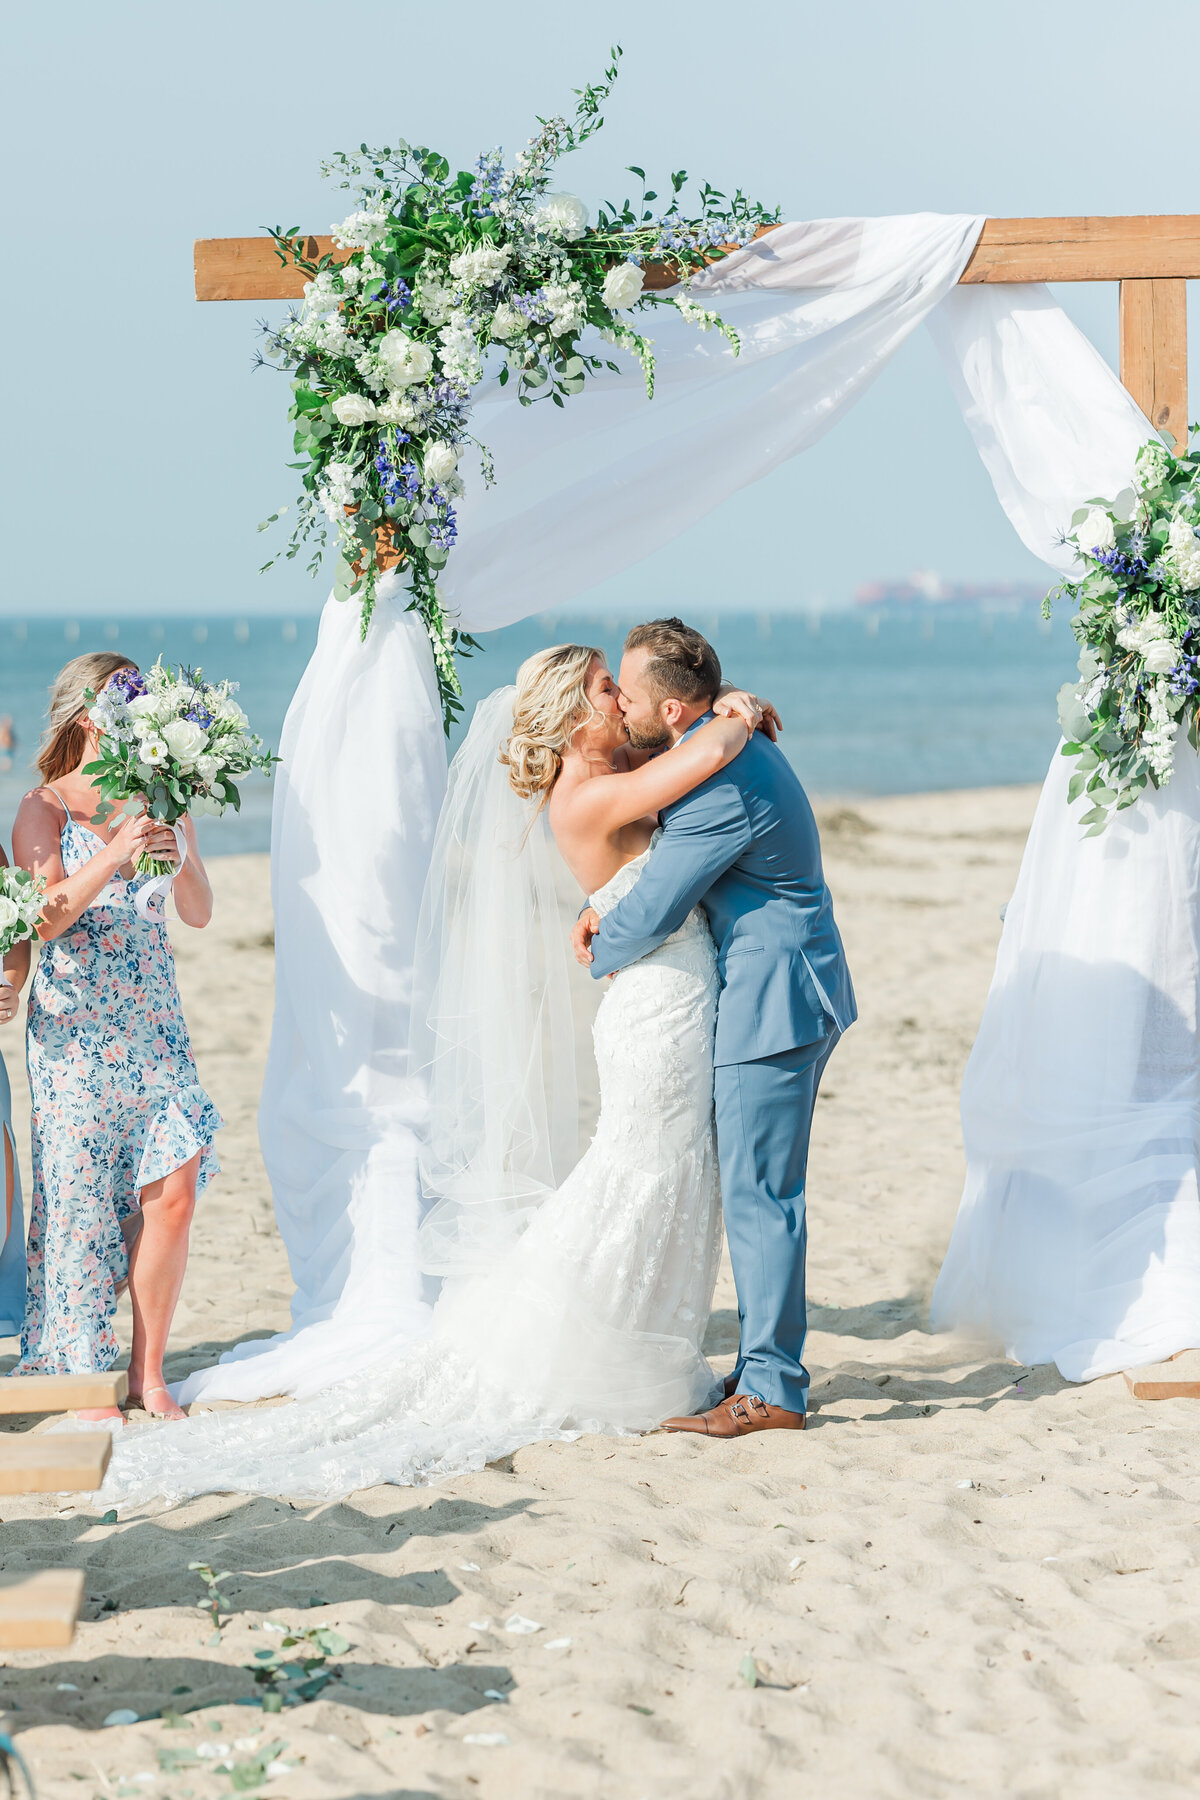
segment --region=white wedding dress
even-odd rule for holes
[[[600,1005],[593,1028],[601,1107],[594,1140],[568,1178],[522,1218],[518,1236],[483,1272],[447,1280],[433,1312],[431,1335],[396,1359],[295,1403],[260,1411],[200,1415],[185,1422],[128,1431],[117,1438],[100,1502],[126,1507],[224,1491],[329,1501],[381,1483],[422,1485],[475,1469],[533,1441],[590,1432],[638,1432],[711,1403],[719,1385],[701,1350],[720,1249],[719,1185],[715,1157],[712,1048],[718,987],[713,941],[699,908],[658,950],[616,975]],[[626,865],[590,899],[602,914],[634,886],[650,850]]]

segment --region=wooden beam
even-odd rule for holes
[[[48,1374],[0,1378],[0,1416],[63,1413],[82,1408],[93,1409],[119,1405],[128,1395],[128,1377],[124,1371],[105,1373],[62,1375]]]
[[[273,241],[264,237],[195,240],[194,248],[195,297],[199,301],[290,299],[302,298],[306,277],[294,267],[280,263]],[[310,261],[334,252],[331,237],[310,237],[305,242],[305,255]],[[339,254],[342,261],[350,255],[348,251]]]
[[[95,1491],[100,1486],[111,1455],[111,1436],[106,1430],[94,1429],[53,1436],[22,1433],[0,1435],[0,1494]]]
[[[987,219],[974,252],[960,279],[962,283],[1104,281],[1131,278],[1200,278],[1200,215],[1142,215],[1117,217],[1093,216],[1021,219]]]
[[[84,1595],[84,1572],[76,1569],[52,1569],[0,1586],[0,1650],[65,1648],[71,1644]]]
[[[1142,216],[986,220],[978,244],[961,278],[964,283],[1200,278],[1200,215],[1146,215]],[[197,300],[275,300],[301,298],[305,277],[280,263],[270,238],[253,237],[197,240],[194,247],[195,289]],[[306,253],[313,258],[334,251],[330,237],[307,238]],[[671,285],[669,269],[662,267],[648,271],[648,285],[655,288]]]
[[[1178,454],[1187,448],[1187,336],[1186,281],[1178,278],[1123,279],[1120,284],[1120,378],[1157,430],[1171,433]]]

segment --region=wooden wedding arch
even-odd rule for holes
[[[1200,215],[1141,215],[1137,216],[988,219],[960,281],[964,283],[1118,281],[1120,317],[1120,379],[1157,429],[1171,433],[1180,452],[1187,443],[1187,362],[1186,281],[1200,278]],[[280,263],[273,243],[266,237],[199,239],[194,245],[195,295],[200,301],[294,299],[302,296],[304,275]],[[304,248],[310,260],[333,249],[330,237],[309,237]],[[648,287],[670,286],[675,278],[667,266],[647,271]]]

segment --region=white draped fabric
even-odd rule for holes
[[[309,1392],[424,1333],[427,1318],[413,1246],[424,1092],[406,1068],[412,953],[424,878],[445,786],[446,758],[431,657],[425,629],[384,580],[370,638],[362,644],[353,611],[329,602],[323,614],[317,647],[290,707],[282,738],[273,821],[272,870],[277,970],[275,1019],[260,1112],[260,1139],[295,1288],[292,1330],[279,1337],[240,1344],[213,1369],[198,1371],[180,1389],[182,1399],[250,1399],[264,1394]]]
[[[994,981],[965,1077],[962,1102],[969,1175],[952,1243],[934,1294],[934,1325],[962,1325],[1000,1340],[1017,1360],[1029,1364],[1054,1361],[1067,1379],[1082,1380],[1159,1360],[1200,1341],[1200,1204],[1196,1162],[1200,1149],[1200,759],[1185,747],[1170,785],[1120,815],[1101,837],[1085,838],[1077,822],[1085,802],[1067,809],[1068,759],[1056,757],[1044,788],[1002,935]]]
[[[1123,485],[1148,425],[1107,367],[1042,289],[954,286],[979,236],[981,217],[918,215],[786,225],[714,268],[693,286],[741,335],[741,356],[664,309],[649,320],[658,362],[656,398],[648,402],[635,364],[596,379],[564,409],[520,406],[495,384],[480,393],[475,429],[496,455],[497,485],[487,492],[471,470],[446,592],[467,630],[488,630],[565,602],[679,534],[727,496],[813,443],[850,407],[916,325],[929,318],[1002,505],[1030,548],[1058,563],[1055,541],[1083,497]],[[432,662],[415,622],[384,603],[364,647],[346,613],[328,602],[318,646],[287,720],[273,841],[278,1006],[261,1115],[262,1144],[297,1287],[290,1333],[246,1346],[187,1381],[185,1398],[232,1398],[309,1390],[424,1328],[417,1268],[418,1192],[415,1145],[423,1098],[403,1059],[417,912],[444,774],[444,750],[432,700]]]

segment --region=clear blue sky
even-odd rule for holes
[[[781,204],[785,218],[930,209],[1002,215],[1189,211],[1198,205],[1193,158],[1182,152],[1188,72],[1200,61],[1200,11],[1193,0],[1008,0],[1000,7],[945,0],[723,3],[616,0],[610,7],[502,7],[464,0],[432,7],[372,0],[204,0],[201,6],[66,1],[6,12],[6,214],[3,613],[313,609],[324,591],[294,566],[258,576],[266,542],[254,526],[292,493],[284,379],[250,369],[257,306],[194,303],[190,243],[195,236],[244,235],[273,222],[324,230],[347,210],[344,195],[320,182],[318,164],[332,150],[404,135],[466,163],[483,147],[520,148],[536,114],[562,110],[619,39],[627,54],[606,130],[563,169],[562,182],[592,201],[620,187],[622,166],[679,167]],[[923,332],[825,442],[733,501],[639,573],[672,598],[720,602],[772,565],[771,587],[745,596],[758,606],[843,596],[860,580],[932,565],[953,578],[1040,576],[997,508]],[[1116,288],[1063,288],[1061,296],[1107,356],[1115,356]]]

